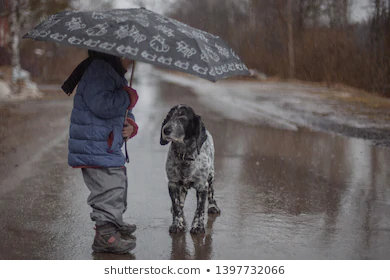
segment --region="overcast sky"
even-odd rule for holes
[[[144,3],[143,5],[148,9],[155,11],[159,13],[163,13],[167,11],[170,6],[170,4],[175,2],[177,0],[113,0],[114,4],[114,8],[135,8],[140,6],[140,3]],[[354,21],[359,21],[367,18],[367,16],[370,10],[369,0],[352,0],[352,6],[351,19]],[[82,8],[87,8],[91,6],[90,4],[91,0],[88,1],[84,0],[75,0],[82,6],[86,6],[82,4],[86,2],[88,6]],[[238,1],[245,1],[243,0],[235,0]]]
[[[369,0],[352,0],[352,9],[351,18],[355,21],[359,21],[366,18],[369,10]],[[145,3],[145,7],[151,10],[159,12],[165,12],[170,3],[174,2],[176,0],[141,0],[143,2]],[[138,2],[139,4],[140,0],[121,0],[115,0],[115,8],[130,8],[139,7]]]
[[[175,2],[175,0],[115,0],[115,8],[134,8],[139,7],[139,2],[144,3],[144,7],[150,10],[152,10],[159,13],[163,13],[166,12],[171,3]]]
[[[351,13],[352,20],[361,21],[359,20],[366,19],[369,11],[369,0],[352,0],[353,5],[352,10],[352,15]]]

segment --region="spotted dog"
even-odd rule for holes
[[[214,145],[212,137],[205,127],[201,120],[200,116],[196,115],[193,109],[186,105],[177,105],[171,109],[162,124],[160,142],[161,145],[166,145],[171,142],[166,162],[166,170],[169,183],[168,184],[169,192],[172,203],[172,208],[173,222],[168,231],[172,233],[185,231],[185,224],[184,220],[183,209],[188,190],[193,187],[196,191],[197,201],[197,206],[191,228],[190,233],[196,234],[205,232],[204,219],[204,215],[206,200],[208,200],[208,213],[213,214],[219,214],[220,210],[214,198],[214,190],[213,186],[214,176]]]

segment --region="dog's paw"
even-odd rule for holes
[[[174,233],[185,232],[185,227],[183,226],[181,226],[174,224],[170,226],[169,231],[170,233]]]
[[[216,204],[214,205],[210,205],[208,208],[208,213],[211,214],[220,214],[221,212],[221,211],[217,205]]]
[[[199,226],[195,227],[192,227],[190,231],[191,234],[200,234],[205,233],[205,229],[204,226]]]

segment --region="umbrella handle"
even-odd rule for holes
[[[125,152],[126,162],[129,163],[129,158],[127,148],[127,143],[126,138],[123,137],[123,139],[125,146]],[[128,114],[128,110],[126,109],[124,121],[124,126],[127,126],[126,122],[127,120]]]
[[[128,115],[128,110],[126,108],[125,119],[124,123],[126,123],[126,122]]]
[[[135,66],[136,61],[134,59],[133,61],[132,70],[130,79],[129,84],[129,86],[132,87],[132,83],[134,74]],[[126,125],[128,114],[128,110],[126,110],[124,120],[124,124]],[[126,139],[124,138],[123,138],[124,140]]]
[[[135,66],[136,61],[134,59],[133,62],[131,76],[129,82],[129,86],[132,87],[132,83],[134,74]],[[126,123],[128,114],[128,110],[126,110],[124,121],[124,125]]]
[[[133,76],[134,74],[135,66],[136,62],[137,61],[133,60],[132,70],[130,79],[129,84],[130,87],[132,87]]]
[[[127,126],[126,122],[127,120],[128,114],[128,110],[126,109],[124,120],[124,126]],[[127,138],[123,137],[123,141],[124,140]]]

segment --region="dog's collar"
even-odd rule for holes
[[[194,154],[182,153],[180,152],[176,149],[174,149],[175,152],[178,157],[179,158],[184,161],[195,161],[195,157]]]

